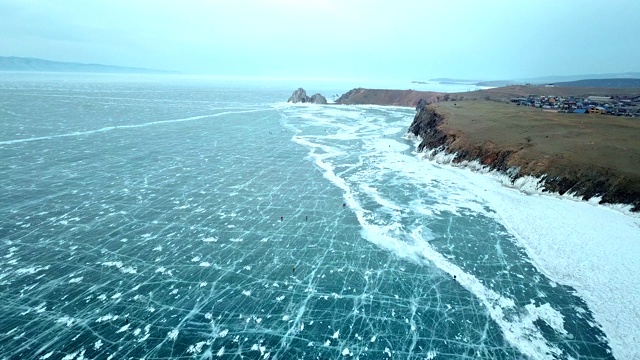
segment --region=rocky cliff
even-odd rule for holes
[[[450,120],[455,113],[442,108],[441,104],[424,107],[417,112],[408,131],[421,138],[418,150],[440,149],[447,152],[456,154],[454,162],[471,161],[476,160],[489,167],[509,174],[513,180],[528,175],[543,179],[542,190],[561,194],[570,193],[587,200],[593,197],[601,197],[600,203],[619,203],[632,205],[634,211],[640,211],[640,171],[633,165],[638,163],[633,157],[633,150],[620,151],[619,157],[631,157],[620,165],[604,154],[602,159],[589,157],[589,150],[577,151],[575,157],[571,157],[571,152],[555,153],[548,149],[554,149],[553,136],[542,134],[540,149],[534,150],[531,137],[522,138],[521,143],[509,143],[504,131],[521,133],[522,129],[515,128],[497,130],[486,123],[480,125],[485,133],[478,137],[470,133],[476,128],[469,126],[465,128],[460,128],[460,121],[453,125]],[[472,115],[471,122],[480,123],[483,119],[477,115]],[[548,135],[558,132],[562,129],[547,128]],[[608,149],[592,149],[595,154],[606,153]],[[566,134],[556,141],[571,141]],[[632,144],[632,149],[638,148]],[[620,147],[620,143],[614,146]]]

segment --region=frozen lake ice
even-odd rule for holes
[[[532,359],[613,358],[611,339],[580,291],[580,282],[551,278],[559,272],[532,255],[544,253],[534,247],[536,232],[522,235],[522,216],[506,217],[507,211],[575,202],[524,195],[476,173],[421,159],[405,133],[413,117],[412,109],[369,106],[305,106],[282,104],[291,90],[188,82],[32,79],[0,81],[0,257],[0,353],[8,358],[69,359],[94,358],[280,358],[451,358]],[[636,220],[618,212],[612,221],[630,225],[628,236],[639,235]],[[634,354],[632,344],[616,343],[619,354]],[[561,230],[550,228],[546,236],[553,237]],[[540,214],[530,217],[544,225]]]

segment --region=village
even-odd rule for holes
[[[640,96],[631,97],[619,96],[610,97],[606,96],[589,96],[585,98],[571,97],[560,97],[552,95],[545,96],[533,95],[529,95],[528,97],[512,98],[510,102],[520,106],[528,106],[542,109],[544,111],[549,111],[563,113],[586,114],[596,114],[631,117],[640,117]]]

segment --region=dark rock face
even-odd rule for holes
[[[317,93],[311,96],[312,97],[307,96],[306,92],[303,88],[299,88],[294,91],[290,98],[289,97],[288,102],[297,103],[305,103],[324,104],[328,104],[326,99],[322,94]]]
[[[306,93],[306,91],[302,88],[298,88],[298,89],[294,91],[290,98],[289,97],[288,102],[297,103],[304,103],[308,102],[309,98]]]
[[[543,190],[556,193],[563,194],[568,192],[587,200],[595,196],[603,197],[599,203],[616,203],[629,204],[633,206],[632,211],[640,213],[640,194],[633,185],[637,180],[624,175],[616,175],[605,169],[586,168],[575,165],[570,168],[551,168],[545,173],[528,172],[519,170],[526,168],[526,164],[520,163],[516,160],[516,151],[481,145],[467,146],[456,143],[456,133],[443,130],[444,117],[433,109],[426,106],[417,112],[412,123],[409,128],[409,132],[423,139],[418,147],[419,151],[438,149],[457,154],[453,162],[471,161],[476,160],[493,169],[507,173],[512,180],[529,175],[544,179]]]
[[[636,212],[640,212],[640,193],[632,190],[633,188],[632,184],[635,180],[625,176],[616,176],[605,171],[601,171],[594,169],[590,169],[582,171],[575,172],[568,175],[554,176],[548,175],[544,177],[544,190],[561,194],[568,192],[580,197],[584,200],[588,200],[596,195],[601,197],[600,203],[620,203],[633,205],[632,211]]]
[[[327,104],[327,99],[322,95],[318,93],[315,94],[310,97],[309,101],[310,103],[319,104]]]
[[[428,105],[427,101],[423,98],[420,98],[416,107],[416,111],[419,112],[426,106]]]
[[[440,130],[439,127],[443,121],[443,117],[434,110],[426,107],[423,107],[415,116],[413,121],[409,128],[409,132],[413,133],[414,135],[423,138],[417,150],[421,151],[439,148],[447,145],[449,140],[450,140],[445,133]]]

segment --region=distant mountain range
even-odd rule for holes
[[[6,57],[0,56],[0,71],[17,71],[40,72],[77,72],[100,73],[117,73],[140,74],[170,74],[175,72],[143,68],[114,66],[99,64],[90,64],[70,62],[60,62],[36,58],[22,57]]]
[[[499,87],[505,86],[516,85],[531,84],[536,85],[553,83],[557,86],[586,87],[618,87],[625,88],[629,87],[636,88],[640,80],[640,72],[628,72],[624,73],[619,73],[597,74],[551,76],[543,77],[508,80],[481,81],[477,80],[442,78],[429,79],[432,81],[447,84],[458,84]]]

